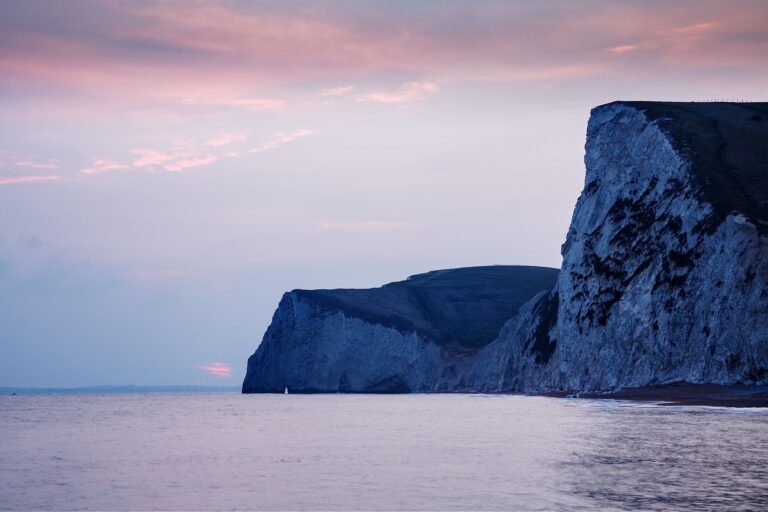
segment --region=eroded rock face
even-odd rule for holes
[[[768,176],[768,115],[762,120],[766,105],[629,103],[613,103],[594,109],[588,127],[585,161],[587,172],[584,190],[579,198],[563,250],[563,264],[555,288],[525,306],[496,343],[484,349],[473,372],[473,389],[493,391],[608,390],[684,380],[695,383],[768,383],[768,245],[766,216]],[[751,153],[745,138],[759,145]]]
[[[578,201],[562,252],[563,264],[554,286],[555,271],[531,273],[537,267],[505,267],[530,270],[494,274],[485,267],[430,273],[372,290],[295,291],[285,295],[261,346],[250,359],[243,391],[357,391],[366,392],[482,391],[486,392],[605,391],[679,381],[715,384],[768,384],[768,104],[617,102],[594,109],[588,125],[585,186]]]
[[[553,287],[558,270],[539,267],[493,266],[435,271],[370,290],[295,290],[284,295],[260,346],[248,362],[248,370],[243,386],[243,392],[283,392],[286,387],[293,392],[385,392],[389,393],[447,391],[467,388],[466,379],[477,351],[495,339],[504,322],[535,294]]]

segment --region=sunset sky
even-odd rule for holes
[[[583,179],[583,145],[589,109],[617,99],[657,100],[768,99],[768,1],[365,1],[291,2],[2,1],[0,7],[0,386],[71,386],[101,384],[238,384],[282,293],[293,288],[370,287],[432,269],[503,263],[560,267],[559,253]]]

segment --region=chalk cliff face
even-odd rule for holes
[[[585,187],[579,198],[563,250],[563,264],[555,288],[524,306],[499,339],[480,354],[470,380],[470,389],[493,391],[608,390],[684,380],[695,383],[768,383],[768,104],[710,104],[619,102],[595,108],[588,125]]]
[[[562,253],[564,262],[555,282],[555,270],[528,267],[482,267],[430,273],[372,290],[295,291],[285,295],[258,351],[250,358],[243,391],[381,391],[392,392],[441,391],[529,392],[613,390],[679,381],[719,384],[768,384],[768,104],[616,102],[593,109],[587,132],[585,185],[575,209]]]
[[[535,295],[553,286],[558,270],[538,267],[492,266],[436,271],[411,277],[407,280],[368,290],[295,290],[284,295],[260,346],[248,362],[248,370],[243,386],[243,392],[281,392],[286,388],[294,392],[418,392],[464,389],[475,352],[495,339],[504,322],[515,314],[519,307]]]

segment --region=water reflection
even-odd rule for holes
[[[733,410],[513,396],[449,395],[372,396],[354,395],[123,394],[82,395],[0,396],[0,509],[98,509],[403,510],[768,510],[768,411]]]
[[[565,473],[573,476],[567,491],[593,501],[596,507],[626,510],[747,510],[768,509],[768,471],[765,442],[768,437],[768,417],[763,410],[741,410],[697,407],[645,407],[623,404],[612,405],[598,402],[592,404],[591,411],[599,427],[578,434],[577,449],[563,466]]]

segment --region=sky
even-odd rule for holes
[[[584,177],[583,148],[590,108],[615,100],[768,100],[768,1],[643,1],[343,1],[205,2],[4,0],[0,9],[0,386],[166,385],[171,384],[238,385],[283,292],[297,288],[371,287],[433,269],[492,264],[561,265],[560,250]]]

